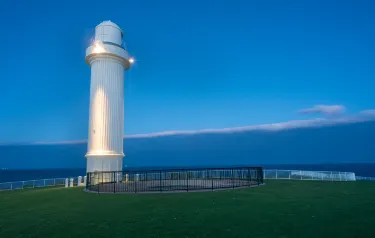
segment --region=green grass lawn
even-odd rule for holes
[[[265,186],[224,191],[158,194],[95,194],[82,192],[82,188],[62,188],[30,189],[19,191],[0,192],[0,238],[17,237],[162,237],[313,237],[341,237],[373,237],[375,230],[375,182],[330,182],[308,181],[267,181]]]

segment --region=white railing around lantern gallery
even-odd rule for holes
[[[267,170],[263,170],[263,175],[264,179],[279,179],[302,180],[312,180],[335,181],[356,181],[356,178],[355,173],[351,172],[347,172],[325,171],[315,171],[293,170],[285,170],[271,169],[273,170],[265,169]]]
[[[35,188],[52,187],[63,186],[67,187],[80,186],[84,186],[86,181],[85,177],[79,176],[80,177],[68,178],[59,178],[41,179],[33,180],[21,181],[17,181],[0,183],[0,191],[7,190],[15,190],[22,189]]]

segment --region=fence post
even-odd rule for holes
[[[189,176],[187,169],[186,171],[186,177],[187,187],[187,191],[188,193],[189,185],[189,179],[187,178],[189,178],[188,174]]]
[[[263,178],[266,179],[266,170],[264,170],[263,173]]]
[[[137,192],[137,187],[138,181],[139,179],[138,174],[135,174],[134,182],[135,192],[136,194]]]
[[[276,168],[276,179],[278,179],[278,170]]]
[[[102,176],[102,181],[99,185],[98,191],[100,191],[100,187],[104,186],[103,185],[103,172],[101,172]]]
[[[90,176],[90,174],[88,173],[84,176],[84,180],[86,191],[88,188],[88,176]]]
[[[22,189],[24,189],[24,180],[22,183]]]
[[[13,183],[11,181],[11,184],[10,189],[13,190]]]
[[[78,176],[77,182],[77,186],[81,186],[82,178],[82,176]]]
[[[289,176],[289,181],[291,178],[291,172],[292,171],[288,170]]]
[[[69,186],[72,187],[74,187],[74,179],[72,178],[70,178],[70,182]]]
[[[232,168],[232,184],[233,190],[235,186],[234,185],[234,168]]]
[[[84,187],[85,185],[87,189],[87,176],[88,175],[84,176]]]
[[[300,170],[301,181],[302,179],[303,181],[302,175],[302,171]]]
[[[214,187],[214,179],[212,175],[212,172],[214,171],[210,170],[211,172],[212,188],[213,191]],[[208,172],[208,171],[207,170],[207,172]]]
[[[116,172],[111,172],[114,174],[112,175],[114,179],[113,184],[114,184],[113,188],[113,192],[116,193],[116,185],[117,177],[118,177]]]
[[[56,179],[54,179],[54,186],[56,186]]]
[[[251,177],[250,168],[248,168],[248,183],[250,187],[251,185]]]
[[[35,186],[35,180],[33,180],[33,189]]]
[[[44,180],[44,188],[46,185],[46,180],[44,178],[43,182]]]
[[[160,188],[160,192],[162,192],[162,179],[161,175],[162,171],[160,169],[160,184],[159,182]]]

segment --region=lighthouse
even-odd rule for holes
[[[85,61],[91,68],[90,96],[89,117],[88,143],[86,156],[87,160],[87,172],[122,171],[122,161],[124,156],[123,149],[124,125],[124,71],[130,68],[131,60],[127,52],[122,45],[123,41],[123,33],[119,26],[110,21],[105,21],[96,26],[95,31],[95,39],[92,43],[86,50],[86,54]]]

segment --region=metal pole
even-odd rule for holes
[[[234,190],[234,170],[232,167],[232,184]]]
[[[136,174],[136,176],[134,180],[136,181],[134,181],[135,185],[134,184],[135,187],[135,193],[137,193],[137,185],[139,178],[138,174]]]
[[[116,181],[118,176],[117,175],[114,171],[113,173],[113,179],[114,177],[113,185],[114,183],[113,190],[115,194],[116,192]],[[116,175],[116,179],[115,177]]]
[[[189,186],[188,173],[187,169],[186,171],[186,177],[187,187],[187,191],[188,193]]]
[[[250,187],[251,185],[251,177],[250,168],[248,168],[248,183]]]
[[[159,182],[160,188],[160,192],[162,192],[162,180],[161,175],[162,171],[160,169],[160,184]]]
[[[100,185],[101,188],[103,185],[103,172],[101,172],[102,176],[102,181]],[[99,189],[100,189],[100,188],[99,187]]]

